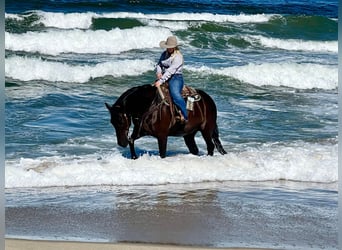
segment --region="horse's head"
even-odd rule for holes
[[[118,145],[125,147],[128,145],[129,141],[128,136],[129,130],[131,123],[131,119],[129,115],[128,115],[124,112],[123,111],[120,106],[116,105],[112,106],[106,103],[105,104],[110,113],[111,117],[111,122],[116,131],[117,141]]]

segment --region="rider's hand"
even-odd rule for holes
[[[155,87],[159,87],[161,84],[161,82],[159,81],[157,81],[154,83]]]
[[[157,79],[159,79],[163,76],[162,75],[161,73],[157,73],[156,75]]]

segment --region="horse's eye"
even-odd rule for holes
[[[120,115],[118,121],[121,125],[123,123],[123,119]]]
[[[125,120],[123,116],[119,116],[118,119],[118,124],[122,125],[123,123],[124,125]]]

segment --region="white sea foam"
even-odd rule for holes
[[[24,19],[25,18],[21,15],[9,13],[5,13],[5,18],[16,19],[14,20],[19,20],[19,21]]]
[[[290,39],[284,40],[286,39],[269,38],[262,36],[251,36],[244,38],[247,40],[251,42],[252,43],[259,43],[263,46],[270,48],[277,48],[292,51],[290,50],[297,51],[302,51],[323,52],[330,52],[337,53],[338,51],[338,41],[306,41],[298,39]]]
[[[5,47],[7,50],[31,52],[36,52],[44,54],[55,55],[63,53],[87,53],[96,54],[101,53],[118,54],[122,52],[137,49],[144,49],[157,47],[160,41],[161,37],[167,37],[172,34],[168,28],[149,27],[138,27],[124,30],[114,29],[109,31],[99,30],[95,31],[89,30],[51,30],[44,32],[29,32],[22,34],[16,34],[5,32]]]
[[[177,20],[186,21],[204,21],[223,22],[246,23],[256,23],[265,22],[269,21],[271,17],[276,16],[271,14],[247,14],[231,15],[227,15],[207,13],[186,13],[186,12],[166,14],[146,14],[136,13],[122,12],[120,13],[114,13],[109,15],[110,17],[133,18],[155,19],[156,20],[166,20],[179,21]]]
[[[6,59],[5,62],[5,73],[7,77],[24,81],[35,80],[57,81],[66,82],[86,82],[92,78],[107,76],[107,75],[117,77],[125,75],[139,75],[150,70],[153,70],[154,66],[154,62],[148,59],[144,59],[112,61],[103,63],[99,63],[91,66],[89,65],[83,65],[73,66],[65,63],[46,61],[36,58],[31,58],[14,56]]]
[[[258,86],[283,86],[301,89],[310,89],[314,88],[327,89],[333,89],[337,88],[338,82],[338,70],[336,66],[313,64],[283,63],[265,63],[260,65],[254,64],[250,64],[242,66],[236,66],[217,69],[205,66],[200,67],[186,66],[187,70],[206,75],[213,74],[227,76],[237,79],[246,83]],[[154,69],[154,62],[148,59],[124,60],[113,61],[91,65],[70,65],[66,63],[48,61],[36,58],[14,56],[5,59],[5,73],[7,77],[24,81],[35,80],[40,80],[70,82],[85,82],[92,78],[101,77],[108,75],[118,77],[125,75],[139,75]]]
[[[338,85],[338,70],[337,66],[323,65],[308,63],[304,64],[294,63],[266,63],[262,64],[250,64],[242,66],[236,66],[217,69],[205,66],[199,67],[188,67],[190,71],[200,72],[203,74],[214,74],[228,76],[253,85],[260,86],[270,85],[271,86],[283,86],[301,89],[310,89],[314,88],[327,89],[335,89]]]
[[[168,21],[150,20],[142,20],[142,22],[149,26],[154,27],[163,27],[167,28],[172,31],[187,30],[190,26],[192,24],[186,21]]]
[[[5,32],[5,48],[9,50],[31,52],[35,52],[52,55],[57,55],[61,53],[104,53],[117,54],[126,51],[137,49],[144,49],[157,47],[162,37],[166,37],[172,34],[171,31],[187,29],[190,24],[183,21],[172,22],[168,20],[167,21],[145,20],[147,26],[121,30],[117,28],[109,31],[101,30],[82,30],[78,29],[68,30],[49,30],[45,32],[27,32],[23,34],[17,34]],[[243,38],[255,45],[270,48],[282,49],[292,51],[304,51],[321,52],[338,53],[338,41],[305,41],[297,39],[284,39],[270,38],[262,36],[246,36]]]
[[[333,145],[312,144],[302,142],[298,142],[288,146],[267,144],[258,148],[250,148],[240,152],[231,152],[226,155],[204,156],[194,156],[189,154],[172,156],[162,159],[158,156],[145,154],[137,160],[132,160],[125,158],[118,152],[100,159],[95,155],[72,158],[58,156],[45,158],[10,160],[6,161],[5,179],[7,188],[18,187],[97,185],[155,185],[171,183],[189,183],[215,181],[253,181],[288,180],[310,182],[321,182],[326,183],[338,181],[338,168],[337,164],[338,154],[337,144]]]
[[[207,21],[222,22],[245,23],[255,23],[266,22],[276,15],[268,14],[249,14],[227,15],[207,13],[185,13],[185,12],[166,14],[147,14],[136,12],[123,12],[101,13],[90,12],[80,13],[60,13],[54,12],[34,11],[41,19],[37,22],[43,23],[47,27],[53,27],[63,29],[71,29],[76,28],[83,29],[87,29],[91,27],[93,18],[133,18],[141,20],[152,20],[163,21],[167,20],[172,21]],[[21,19],[22,16],[15,14],[6,14],[6,18],[12,18]]]
[[[91,26],[92,22],[92,18],[98,17],[98,15],[92,12],[80,13],[65,13],[51,12],[37,11],[37,14],[42,18],[38,21],[42,23],[47,27],[54,27],[62,29],[71,29],[76,28],[83,29],[87,29]]]

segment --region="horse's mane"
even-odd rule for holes
[[[120,105],[125,104],[128,97],[129,96],[133,93],[136,92],[139,87],[134,87],[132,88],[131,88],[126,91],[119,97],[115,103],[115,105]]]
[[[137,92],[146,89],[152,89],[152,86],[149,84],[144,84],[146,85],[142,85],[134,87],[133,87],[125,91],[117,100],[114,105],[115,106],[121,106],[121,107],[125,106],[127,101],[128,97]]]

